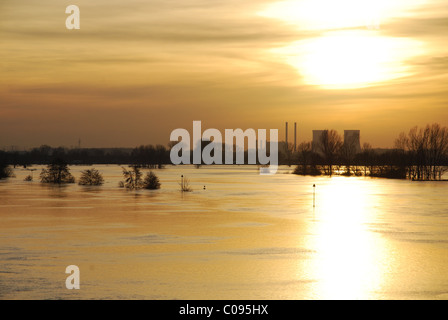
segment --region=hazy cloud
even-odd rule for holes
[[[81,30],[65,29],[65,7],[72,3],[68,1],[23,1],[5,0],[0,2],[0,117],[0,145],[36,145],[77,140],[80,131],[84,131],[92,146],[134,145],[137,140],[143,143],[166,143],[171,128],[189,126],[192,120],[201,120],[213,127],[249,127],[282,128],[284,121],[301,121],[302,138],[307,140],[313,127],[356,127],[362,130],[363,136],[375,145],[385,145],[394,139],[393,135],[410,127],[436,121],[448,126],[446,85],[447,81],[448,53],[446,46],[448,23],[448,4],[438,0],[430,1],[417,11],[388,19],[377,32],[383,36],[418,40],[426,53],[404,62],[413,70],[411,75],[366,88],[349,90],[327,90],[305,84],[301,73],[280,56],[272,54],[272,49],[285,47],[295,42],[321,36],[326,30],[307,30],[283,21],[260,16],[258,12],[274,1],[262,0],[186,0],[76,1],[81,10]],[[126,119],[134,124],[125,131],[119,124]]]

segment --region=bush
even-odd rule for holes
[[[13,170],[8,166],[4,164],[0,164],[0,180],[3,179],[4,179],[15,176],[13,174]]]
[[[68,166],[62,159],[57,159],[47,166],[47,169],[42,169],[40,177],[42,183],[52,183],[56,184],[69,183],[74,183],[75,179],[74,178],[69,171]]]
[[[0,152],[0,180],[3,179],[10,178],[8,177],[13,177],[13,170],[9,167],[8,162],[7,154],[5,152],[1,151]]]
[[[153,190],[156,189],[160,189],[161,185],[157,176],[151,171],[146,176],[143,182],[143,186],[145,189],[149,189]]]
[[[132,166],[130,170],[123,168],[123,174],[125,181],[119,181],[119,187],[124,187],[131,190],[138,189],[160,189],[161,185],[158,178],[152,171],[147,174],[143,180],[142,175],[140,168],[137,166]]]
[[[24,181],[29,181],[27,182],[33,181],[33,177],[30,175],[26,176],[24,179]]]
[[[123,175],[125,179],[126,180],[119,185],[122,185],[126,188],[131,190],[143,188],[142,174],[140,170],[137,166],[132,166],[130,170],[123,168]]]
[[[79,181],[79,185],[90,186],[99,186],[104,184],[104,181],[103,177],[99,171],[93,168],[91,169],[85,170],[81,172],[81,176]]]
[[[179,183],[180,187],[180,190],[183,192],[191,192],[192,190],[192,188],[190,186],[189,180],[185,177],[182,174],[181,178],[181,182]]]

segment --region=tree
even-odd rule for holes
[[[335,163],[336,157],[340,150],[343,144],[342,139],[338,132],[334,130],[324,130],[321,137],[321,142],[320,147],[325,159],[325,163],[327,167],[326,173],[331,176],[333,173],[333,164]]]
[[[40,177],[42,183],[53,183],[57,184],[68,183],[74,183],[75,181],[74,177],[70,173],[67,163],[61,159],[55,159],[52,163],[47,166],[47,169],[42,169]]]
[[[124,187],[131,190],[135,190],[144,188],[145,189],[160,189],[161,185],[158,177],[151,171],[146,175],[144,179],[142,178],[143,174],[138,166],[134,165],[129,170],[123,167],[123,174],[125,179],[124,183],[122,180],[119,184],[120,187]]]
[[[156,160],[157,166],[159,169],[163,168],[164,164],[168,163],[169,161],[169,154],[167,151],[166,147],[162,145],[157,145],[155,148]]]
[[[128,189],[133,190],[142,188],[143,186],[142,174],[138,166],[132,166],[130,170],[123,168],[123,173],[125,180],[122,185]]]
[[[357,153],[357,148],[356,143],[353,139],[353,141],[347,141],[345,140],[339,149],[340,157],[341,157],[341,161],[345,166],[345,173],[342,175],[350,176],[351,174],[352,168],[355,164],[355,160]],[[353,170],[356,176],[358,174],[356,166],[355,166],[354,170]]]
[[[13,172],[11,168],[7,165],[4,163],[0,163],[0,180],[3,179],[5,179],[13,176]]]
[[[155,147],[152,145],[143,146],[143,145],[133,149],[131,155],[134,164],[141,167],[154,168],[162,168],[164,164],[169,163],[169,153],[164,145],[156,145]]]
[[[7,158],[8,154],[6,152],[0,151],[0,180],[3,179],[9,178],[9,177],[13,176],[13,172],[11,168],[9,167]]]
[[[428,160],[429,170],[428,174],[430,179],[440,179],[445,169],[441,166],[444,159],[448,154],[448,128],[442,127],[438,124],[434,124],[430,126],[427,126],[428,136],[428,155],[427,153]]]
[[[408,134],[401,133],[395,142],[395,146],[402,151],[407,159],[408,173],[411,179],[416,180],[434,180],[441,179],[442,175],[445,171],[444,162],[448,154],[448,128],[442,127],[438,124],[428,125],[424,128],[413,127]]]
[[[88,169],[81,172],[81,176],[79,180],[79,185],[90,186],[99,186],[104,184],[104,179],[100,172],[93,168],[92,169]]]
[[[312,142],[302,142],[298,147],[298,161],[299,163],[294,171],[294,174],[303,175],[322,175],[321,171],[317,168],[315,159],[316,155],[312,151]]]
[[[158,177],[151,171],[146,175],[146,176],[143,182],[143,187],[146,189],[152,189],[150,190],[160,189],[161,185]]]
[[[373,162],[375,157],[375,153],[372,148],[372,144],[365,142],[362,147],[361,149],[361,153],[357,155],[357,159],[360,165],[363,166],[364,170],[364,176],[367,176],[367,167],[369,167],[369,174],[372,173]]]

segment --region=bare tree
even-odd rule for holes
[[[448,130],[446,127],[442,127],[438,124],[434,124],[427,127],[428,133],[428,155],[429,174],[433,180],[440,179],[445,169],[440,165],[444,159],[448,154]]]
[[[338,132],[334,130],[324,130],[321,137],[321,142],[320,147],[325,159],[325,163],[327,167],[325,172],[331,176],[333,173],[333,166],[335,162],[337,156],[343,144],[342,139]]]
[[[355,141],[345,141],[339,149],[341,158],[345,166],[346,171],[345,171],[344,175],[350,176],[351,175],[352,167],[354,163],[355,157],[357,153],[356,145]],[[356,175],[356,170],[354,170],[354,171]]]
[[[416,180],[434,180],[441,179],[442,175],[446,169],[443,165],[443,161],[447,157],[448,151],[448,129],[437,124],[428,125],[424,128],[413,127],[408,134],[401,133],[395,142],[395,147],[405,152],[408,159],[408,173],[411,179]]]
[[[129,170],[125,168],[123,168],[123,175],[125,179],[124,183],[119,184],[130,190],[139,189],[143,187],[142,173],[138,167],[139,166],[132,166]]]
[[[312,151],[312,142],[304,142],[300,144],[297,149],[298,151],[298,164],[294,172],[295,174],[304,175],[321,175],[320,169],[319,171],[314,160],[315,156]]]
[[[291,166],[292,160],[293,162],[294,150],[294,144],[289,142],[290,143],[285,144],[285,159],[288,166]]]
[[[372,172],[372,163],[374,156],[374,152],[370,143],[365,142],[362,147],[361,149],[361,153],[358,157],[361,161],[361,165],[363,166],[364,170],[364,176],[367,176],[367,169],[369,166],[369,173]]]

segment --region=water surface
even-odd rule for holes
[[[22,181],[30,172],[23,169],[15,169],[16,177],[0,183],[0,299],[448,299],[448,182],[419,182],[349,177],[302,177],[289,174],[294,168],[282,167],[276,176],[259,176],[256,166],[180,166],[154,170],[163,185],[160,190],[128,191],[118,187],[122,172],[121,166],[95,166],[103,173],[106,183],[100,187],[85,187],[76,185],[50,186],[38,182],[39,166],[33,173],[35,182]],[[81,270],[81,290],[65,289],[65,267],[76,264]],[[189,179],[193,191],[185,194],[178,190],[181,174]],[[86,167],[73,166],[71,170],[76,179]],[[313,184],[316,184],[316,207],[313,209]]]

